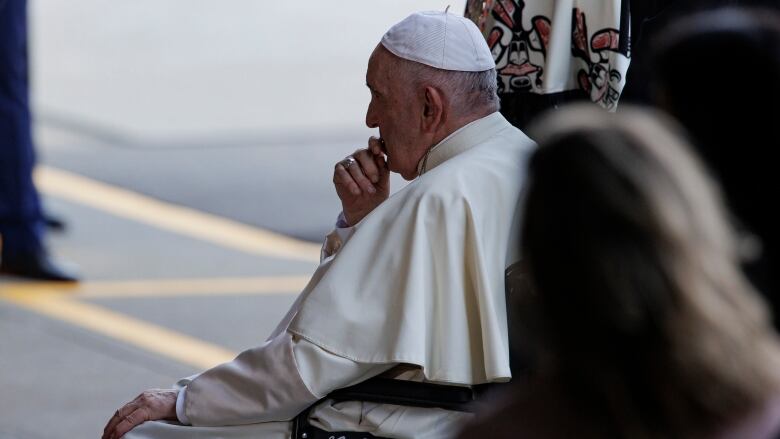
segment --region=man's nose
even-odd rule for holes
[[[366,115],[365,124],[370,128],[377,128],[378,126],[378,121],[376,117],[375,112],[373,108],[373,104],[369,104]]]

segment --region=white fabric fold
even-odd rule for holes
[[[360,363],[332,354],[309,342],[286,332],[267,342],[261,347],[246,351],[233,360],[201,374],[179,382],[187,385],[180,390],[176,405],[177,417],[180,423],[186,425],[237,425],[292,418],[309,405],[324,397],[335,389],[348,386],[380,374],[395,366],[395,364],[370,364]]]
[[[287,317],[290,331],[332,353],[361,363],[408,363],[420,366],[429,381],[469,384],[506,380],[510,377],[504,291],[504,269],[518,258],[510,254],[517,245],[509,240],[516,235],[516,210],[525,171],[525,161],[534,143],[511,125],[497,112],[467,126],[437,146],[428,159],[427,172],[379,206],[354,227],[348,243],[343,245],[335,256],[323,262]],[[454,158],[446,151],[456,151]]]
[[[396,378],[445,382],[466,385],[508,379],[509,373],[503,269],[516,260],[516,208],[524,175],[524,161],[534,144],[497,113],[470,124],[443,141],[429,154],[423,175],[377,208],[352,228],[336,228],[333,239],[340,243],[323,254],[322,265],[264,345],[242,353],[234,360],[177,383],[184,388],[177,403],[180,420],[194,424],[189,427],[161,421],[145,423],[129,433],[127,439],[240,438],[249,437],[288,438],[291,427],[287,421],[328,392],[385,372]],[[439,439],[452,436],[469,415],[437,409],[379,404],[325,401],[311,412],[312,424],[333,430],[366,431],[385,437]],[[402,371],[401,362],[417,366]]]
[[[378,375],[395,366],[395,364],[380,364],[360,363],[323,351],[320,347],[302,339],[298,339],[293,342],[293,352],[298,372],[311,393],[319,399],[323,398],[336,389],[346,387],[363,381],[371,377]]]
[[[184,414],[191,424],[197,426],[209,426],[240,425],[270,421],[289,420],[320,398],[312,394],[300,376],[294,357],[291,334],[286,333],[268,341],[260,347],[247,350],[238,355],[235,360],[205,371],[187,385],[184,403]]]
[[[186,386],[180,390],[177,396],[176,405],[176,415],[179,422],[183,425],[191,425],[191,423],[185,412],[184,405],[185,400],[186,396]]]

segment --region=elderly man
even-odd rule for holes
[[[334,183],[343,207],[336,230],[325,239],[321,264],[308,285],[264,345],[241,353],[235,360],[180,382],[180,390],[149,390],[117,411],[106,427],[104,438],[126,437],[131,438],[288,438],[292,433],[291,419],[317,402],[305,418],[312,426],[297,436],[310,439],[323,432],[362,432],[359,437],[428,438],[449,437],[470,414],[441,408],[323,399],[335,390],[378,376],[400,380],[456,385],[460,388],[510,379],[504,292],[504,270],[514,259],[515,211],[523,179],[524,160],[534,144],[498,113],[495,64],[476,26],[465,18],[442,12],[414,13],[387,31],[369,59],[366,81],[372,95],[366,117],[368,127],[379,128],[380,138],[370,138],[367,147],[335,165]],[[389,198],[389,170],[415,181]]]

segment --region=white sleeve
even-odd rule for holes
[[[294,337],[287,331],[259,347],[244,351],[234,360],[211,369],[194,378],[180,393],[177,399],[177,416],[181,423],[202,426],[237,425],[261,422],[289,420],[303,410],[335,389],[355,383],[393,367],[396,364],[371,364],[359,363],[332,354],[305,340]]]
[[[186,396],[186,386],[179,390],[177,397],[176,404],[176,415],[179,422],[184,425],[191,425],[191,423],[186,415],[184,408],[184,403]]]
[[[200,374],[194,374],[194,375],[187,377],[181,379],[176,383],[175,388],[179,390],[177,397],[176,404],[176,415],[179,422],[184,425],[191,425],[191,424],[184,411],[184,401],[186,397],[186,386]]]
[[[293,351],[295,359],[301,378],[311,393],[321,399],[334,390],[355,384],[382,373],[397,365],[397,363],[382,364],[360,363],[331,353],[304,339],[294,336]]]

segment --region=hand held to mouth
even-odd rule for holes
[[[335,165],[333,180],[336,191],[342,203],[342,207],[345,219],[350,226],[355,225],[380,204],[389,197],[389,171],[382,147],[382,140],[372,136],[368,142],[368,148],[356,150],[354,153]]]

